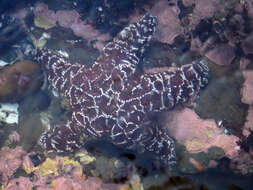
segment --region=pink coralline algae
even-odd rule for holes
[[[253,131],[253,106],[251,105],[248,110],[248,114],[246,120],[246,121],[243,128],[243,135],[247,137],[250,135],[251,131]]]
[[[20,135],[15,131],[13,131],[9,136],[9,140],[12,142],[16,143],[20,141]]]
[[[4,182],[2,187],[6,190],[26,190],[30,189],[45,190],[99,190],[114,190],[119,189],[119,186],[115,184],[107,184],[103,183],[101,179],[93,177],[86,177],[83,173],[83,169],[80,163],[67,157],[60,157],[58,156],[54,159],[50,159],[48,158],[42,163],[36,167],[34,167],[30,160],[29,155],[35,154],[33,152],[23,155],[23,158],[17,157],[19,161],[18,165],[16,164],[14,169],[12,165],[16,163],[16,161],[7,165],[4,169],[7,171],[12,170],[12,172],[8,174],[8,178]],[[21,161],[24,169],[28,175],[32,173],[37,178],[33,180],[29,177],[23,177],[21,176],[16,178],[12,176],[20,165]],[[17,149],[7,149],[10,151],[18,151],[23,150],[19,148]],[[12,154],[16,157],[17,155]]]
[[[249,70],[245,70],[244,69],[243,74],[245,80],[242,87],[241,92],[241,97],[242,95],[241,101],[246,104],[248,104],[250,105],[248,111],[248,113],[245,124],[244,123],[243,133],[246,137],[250,135],[250,131],[253,131],[253,95],[253,71]]]
[[[190,0],[189,2],[187,1],[183,1],[183,2],[186,6],[190,6],[194,7],[193,12],[189,17],[189,27],[190,29],[194,29],[199,23],[201,20],[202,19],[207,19],[213,17],[215,13],[220,12],[222,11],[224,7],[224,3],[221,2],[221,0]]]
[[[90,24],[82,20],[79,14],[79,13],[74,10],[59,10],[55,12],[49,9],[47,5],[43,3],[37,3],[34,9],[34,13],[35,17],[41,17],[51,24],[50,28],[56,26],[57,21],[59,25],[63,27],[72,29],[75,35],[83,38],[89,41],[95,40],[99,40],[104,41],[109,39],[109,35],[107,34],[102,34],[98,31]],[[100,46],[99,45],[98,43],[98,49]]]
[[[244,72],[243,70],[243,75],[245,79],[241,92],[242,96],[242,102],[251,105],[249,104],[253,104],[253,71],[245,70]]]
[[[238,155],[239,147],[236,142],[240,139],[232,135],[225,135],[221,128],[218,128],[214,120],[207,120],[201,119],[192,109],[186,108],[180,111],[171,111],[166,114],[164,123],[166,128],[171,136],[175,138],[179,143],[184,145],[189,153],[193,153],[204,152],[208,152],[208,149],[215,146],[223,149],[227,157],[232,158]]]
[[[235,58],[236,57],[235,50],[233,47],[227,44],[216,44],[216,47],[213,47],[215,44],[216,39],[217,41],[217,37],[211,36],[211,37],[207,39],[204,43],[200,41],[200,40],[198,37],[194,38],[191,42],[191,50],[199,52],[200,54],[206,56],[206,57],[217,65],[226,66],[230,65]]]
[[[243,70],[247,68],[247,67],[250,63],[251,62],[250,59],[243,57],[240,59],[240,69]]]
[[[110,190],[117,189],[117,186],[111,185],[107,184],[109,185],[102,184],[101,180],[100,180],[97,178],[92,178],[94,177],[89,178],[86,180],[80,180],[73,178],[60,177],[58,178],[57,178],[53,181],[54,185],[54,189],[59,190],[67,190],[71,189],[76,190]]]
[[[240,173],[245,175],[246,174],[252,174],[253,170],[253,154],[248,153],[243,151],[240,151],[240,153],[237,157],[232,160],[230,164],[230,168],[234,170],[232,171],[238,171]]]
[[[84,65],[73,63],[65,57],[50,50],[42,49],[37,49],[36,59],[48,75],[48,78],[53,87],[57,89],[61,95],[68,99],[73,110],[72,119],[63,124],[56,126],[42,135],[40,142],[46,150],[54,150],[59,152],[66,151],[73,151],[83,145],[84,138],[104,138],[119,146],[132,149],[149,151],[153,153],[166,164],[175,163],[174,142],[162,128],[158,128],[147,118],[147,113],[154,113],[173,108],[176,104],[188,101],[193,96],[199,93],[200,89],[208,83],[207,76],[209,70],[205,62],[199,61],[175,69],[162,72],[150,73],[142,73],[136,71],[136,67],[145,49],[148,45],[151,39],[157,24],[157,18],[147,12],[137,23],[129,25],[114,38],[112,42],[108,43],[104,48],[100,56],[90,68]]]
[[[212,36],[208,38],[204,43],[200,41],[199,37],[194,38],[191,42],[191,47],[189,48],[193,51],[199,52],[201,55],[205,55],[211,48],[217,39],[217,37]]]
[[[183,5],[186,6],[193,6],[196,2],[196,0],[182,0]]]
[[[183,27],[182,27],[179,19],[178,16],[180,12],[179,8],[175,6],[168,6],[168,1],[164,0],[158,0],[160,1],[156,2],[150,11],[152,14],[157,15],[158,21],[159,23],[157,32],[154,37],[161,41],[165,43],[172,44],[177,36],[183,33]]]
[[[248,15],[251,20],[253,20],[253,2],[250,0],[245,0],[244,3],[244,7],[246,8]]]
[[[0,179],[0,183],[5,184],[7,183],[9,179],[16,171],[21,165],[22,163],[22,157],[27,153],[20,147],[16,147],[15,149],[11,149],[7,147],[3,147],[0,152],[0,174],[1,178]]]
[[[109,39],[109,35],[105,34],[101,34],[98,30],[94,29],[94,27],[90,24],[84,21],[82,21],[80,16],[79,13],[74,10],[60,10],[56,12],[57,22],[58,20],[59,25],[63,27],[72,29],[75,35],[83,38],[89,41],[97,39],[98,40],[104,41]]]
[[[6,185],[7,186],[3,189],[6,190],[28,190],[32,189],[33,185],[29,178],[24,177],[21,177],[13,179]]]
[[[195,0],[195,6],[196,4],[193,15],[200,17],[198,18],[203,18],[207,17],[209,18],[211,17],[225,5],[221,4],[221,0]]]
[[[60,10],[56,12],[56,17],[59,25],[66,28],[71,27],[72,24],[79,23],[81,20],[80,15],[74,10]]]
[[[104,184],[100,179],[93,177],[91,177],[87,179],[78,179],[74,177],[68,176],[60,176],[53,179],[52,178],[52,183],[48,185],[46,181],[31,181],[30,178],[26,177],[21,177],[12,179],[5,187],[4,189],[7,190],[29,190],[35,188],[38,190],[90,190],[115,190],[119,189],[119,186],[114,184]]]
[[[247,35],[249,36],[243,40],[241,44],[242,49],[245,54],[253,54],[253,41],[252,43],[253,39],[253,34],[249,34],[251,35]]]

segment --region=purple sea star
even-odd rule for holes
[[[170,164],[175,162],[175,156],[174,143],[165,130],[152,123],[150,117],[153,113],[171,109],[178,103],[185,102],[207,84],[208,67],[203,63],[197,62],[167,71],[154,73],[143,73],[137,70],[136,67],[155,30],[157,23],[157,18],[148,13],[135,24],[131,24],[125,28],[110,42],[105,46],[100,56],[91,67],[75,63],[73,63],[65,57],[55,52],[45,49],[37,49],[36,58],[48,75],[48,79],[54,88],[58,90],[62,96],[66,97],[69,101],[73,110],[72,119],[61,125],[56,126],[43,134],[39,142],[48,150],[54,150],[59,152],[66,151],[72,151],[82,146],[88,137],[95,138],[104,138],[119,146],[140,151],[149,151],[155,154],[166,164]]]

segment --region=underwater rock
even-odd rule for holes
[[[238,64],[232,64],[228,67],[223,67],[213,64],[212,67],[212,78],[209,84],[206,88],[202,93],[196,104],[195,110],[198,115],[203,118],[212,118],[218,123],[222,122],[220,126],[225,128],[228,132],[239,137],[242,135],[242,129],[247,115],[248,105],[241,102],[241,97],[240,90],[244,81],[242,73],[238,68]]]
[[[77,24],[81,22],[81,17],[78,12],[77,12],[74,10],[60,10],[56,12],[56,17],[59,25],[63,27],[67,28],[71,27],[72,24],[77,23]]]
[[[253,54],[253,41],[252,43],[253,39],[253,33],[249,34],[248,34],[247,38],[244,39],[241,44],[241,47],[245,55],[246,54]]]
[[[252,130],[253,132],[253,106],[251,105],[248,110],[248,114],[246,118],[246,121],[243,128],[243,132],[242,132],[244,136],[248,137],[250,134]]]
[[[0,17],[0,51],[1,59],[5,59],[8,62],[13,61],[11,60],[16,59],[15,50],[14,51],[16,45],[19,44],[20,46],[20,42],[23,41],[23,43],[25,38],[26,40],[27,34],[24,27],[21,22],[17,19],[8,14],[2,14]],[[12,55],[14,56],[9,56]]]
[[[41,164],[41,163],[45,161],[45,159],[46,159],[44,155],[38,153],[32,152],[30,152],[24,156],[23,159],[22,163],[22,167],[28,175],[29,174],[33,172],[39,168],[37,166]]]
[[[173,6],[169,6],[169,4],[167,0],[157,0],[159,1],[154,1],[152,6],[150,9],[150,6],[145,6],[143,7],[146,11],[151,13],[156,16],[159,24],[158,23],[157,31],[154,35],[154,38],[160,41],[165,43],[172,44],[177,36],[183,33],[183,27],[180,22],[178,16],[180,12],[179,8],[175,5],[177,4],[175,0],[169,2],[172,4],[176,4]],[[143,13],[139,12],[134,13],[136,14],[131,15],[130,20],[131,22],[136,21],[141,17]]]
[[[34,153],[28,153],[23,160],[23,167],[28,174],[33,173],[36,177],[37,180],[30,182],[32,181],[26,179],[21,181],[20,178],[16,179],[15,180],[20,182],[19,188],[21,184],[25,185],[26,184],[32,185],[32,187],[43,190],[47,189],[52,190],[67,190],[71,189],[76,190],[88,190],[92,189],[103,190],[110,190],[117,189],[118,185],[112,184],[103,184],[101,179],[92,177],[88,178],[83,174],[83,169],[80,163],[68,157],[64,157],[56,156],[54,159],[48,158],[41,164],[35,167],[31,160],[31,155],[34,155]]]
[[[4,190],[29,190],[33,188],[33,184],[30,180],[29,178],[23,177],[18,177],[20,178],[15,178],[9,181],[11,182],[7,183],[9,184],[5,186],[2,186]]]
[[[57,157],[54,159],[46,158],[46,159],[42,164],[35,168],[35,173],[39,174],[37,175],[44,177],[42,176],[52,175],[57,176],[60,174],[69,173],[70,170],[73,170],[73,168],[81,168],[81,167],[80,163],[67,157]],[[66,169],[68,165],[71,165],[71,169],[68,168],[66,171]],[[78,170],[81,171],[80,176],[82,176],[82,170]]]
[[[21,139],[20,144],[25,150],[29,150],[30,149],[36,145],[39,137],[44,129],[44,128],[41,123],[40,118],[40,113],[34,112],[35,113],[30,113],[24,114],[20,113],[19,121],[18,132],[20,135]]]
[[[95,157],[91,156],[89,156],[89,154],[86,150],[82,149],[76,153],[75,154],[75,158],[77,158],[82,165],[86,165],[91,163],[95,161],[96,159]]]
[[[99,49],[103,49],[101,48],[105,45],[102,43],[110,39],[110,35],[108,34],[103,34],[97,30],[90,24],[85,21],[81,20],[81,18],[78,12],[71,10],[60,10],[56,12],[57,20],[60,26],[67,28],[70,28],[76,36],[80,37],[89,41],[97,40],[100,41],[96,43],[96,47]]]
[[[249,135],[246,136],[240,139],[240,142],[238,142],[238,146],[239,144],[241,149],[242,150],[248,153],[252,156],[252,160],[253,158],[253,130],[251,129],[249,129]]]
[[[57,21],[60,26],[71,29],[73,31],[76,36],[83,38],[89,41],[98,40],[100,41],[96,44],[98,49],[102,49],[103,45],[103,42],[111,38],[109,34],[102,34],[97,30],[90,24],[85,21],[81,20],[79,13],[74,10],[59,10],[55,12],[51,10],[49,10],[47,5],[43,3],[37,3],[34,10],[35,20],[35,26],[46,29],[48,29],[56,26]]]
[[[251,60],[247,58],[243,57],[240,59],[240,69],[243,70],[247,69],[247,67],[251,62]]]
[[[50,105],[51,103],[51,99],[47,93],[41,90],[38,90],[40,91],[31,94],[25,97],[20,103],[20,107],[19,112],[21,116],[30,114],[34,114],[34,113],[46,110]]]
[[[173,189],[178,190],[185,189],[190,190],[194,190],[199,189],[195,187],[195,186],[191,181],[191,180],[185,177],[177,176],[171,176],[173,177],[169,177],[169,179],[163,184],[159,186],[158,185],[154,185],[149,188],[149,190],[157,189],[158,190],[164,190],[164,189],[168,190]],[[205,189],[208,190],[208,189],[209,188]]]
[[[198,17],[203,18],[208,17],[212,17],[217,11],[221,10],[224,6],[221,2],[221,0],[196,0],[195,3],[194,16],[197,16],[198,14]]]
[[[204,152],[208,152],[208,149],[215,146],[220,148],[224,150],[226,156],[230,158],[235,157],[238,153],[238,146],[236,142],[240,140],[238,137],[231,135],[226,135],[221,128],[218,128],[214,120],[208,119],[205,120],[200,118],[194,111],[188,108],[185,108],[182,110],[169,111],[165,116],[164,126],[165,126],[171,136],[176,139],[178,143],[183,144],[188,152],[193,153]]]
[[[174,0],[173,0],[168,3],[168,1],[166,0],[160,0],[156,1],[151,1],[152,6],[147,6],[149,5],[143,6],[144,10],[151,13],[156,16],[159,24],[158,25],[156,32],[154,35],[155,39],[164,43],[172,44],[173,43],[175,38],[181,34],[183,34],[184,29],[180,22],[180,20],[178,17],[180,11],[176,4],[178,3]],[[136,11],[135,13],[131,15],[129,19],[131,21],[129,22],[134,22],[138,20],[142,15],[143,17],[143,12],[141,11]],[[169,7],[169,3],[174,5]]]
[[[243,71],[243,75],[245,79],[243,86],[241,90],[242,99],[240,100],[244,103],[249,104],[249,105],[253,103],[253,71]]]
[[[34,8],[34,12],[33,10],[35,16],[34,21],[35,26],[39,27],[40,28],[46,29],[46,30],[51,28],[55,26],[56,26],[56,24],[57,19],[55,12],[51,10],[49,10],[47,5],[43,3],[37,3]]]
[[[22,157],[27,153],[19,146],[14,149],[11,149],[7,147],[3,147],[0,151],[0,177],[1,175],[0,182],[2,184],[7,184],[7,183],[10,178],[22,164]]]
[[[252,174],[253,172],[253,156],[246,152],[242,150],[239,155],[235,158],[232,159],[230,163],[230,168],[235,172],[239,172],[244,175],[247,174]]]
[[[189,161],[189,162],[195,167],[198,172],[203,172],[205,169],[204,165],[202,163],[191,157],[190,156]]]
[[[200,41],[199,37],[195,37],[197,38],[193,38],[191,41],[191,43],[190,50],[193,51],[200,52],[201,56],[203,54],[200,49],[203,45],[204,44]]]
[[[186,6],[184,7],[180,7],[180,16],[181,22],[184,27],[184,31],[183,35],[186,39],[190,40],[196,38],[196,35],[199,36],[201,41],[203,42],[208,38],[212,36],[217,32],[212,29],[214,29],[213,24],[213,20],[220,20],[218,19],[224,20],[222,16],[228,14],[227,8],[228,4],[231,6],[230,3],[225,4],[221,2],[223,0],[191,0],[189,1],[183,1],[183,6]],[[202,24],[200,23],[205,24],[205,26],[201,25],[204,26],[200,28],[198,27]],[[222,34],[225,31],[221,29]],[[178,2],[178,6],[181,6],[180,5]]]
[[[34,100],[31,102],[33,105],[34,109],[41,110],[39,111],[46,110],[48,108],[51,102],[51,100],[49,96],[49,95],[42,91],[41,91],[34,96]]]
[[[131,188],[134,190],[144,190],[143,184],[142,184],[140,176],[137,174],[135,174],[135,176],[134,174],[130,180]]]
[[[157,39],[165,43],[172,44],[177,36],[183,33],[183,28],[178,17],[180,11],[178,7],[176,6],[169,6],[167,0],[158,0],[160,1],[156,2],[150,11],[152,14],[156,15],[159,23],[157,30],[157,33],[153,36]]]
[[[209,51],[204,55],[213,62],[219,65],[221,65],[225,66],[230,65],[233,60],[235,57],[235,52],[234,48],[226,44],[219,44],[217,47]]]
[[[17,131],[12,131],[10,135],[9,134],[9,139],[11,143],[16,143],[20,141],[20,136]]]
[[[101,180],[99,178],[91,177],[86,180],[80,180],[73,178],[69,178],[67,177],[64,176],[56,178],[53,182],[53,186],[55,190],[70,190],[68,189],[77,190],[116,190],[118,189],[118,185],[110,184],[103,184]]]
[[[248,17],[253,20],[253,2],[250,0],[247,0],[243,1],[242,5],[243,4],[245,9],[246,9]]]
[[[29,156],[34,154],[33,151],[32,153],[28,153],[28,154],[24,156],[22,164],[22,168],[24,169],[27,174],[29,174],[33,172],[35,167],[35,166]]]
[[[14,102],[19,101],[29,94],[29,93],[33,92],[39,88],[42,82],[38,76],[38,75],[40,71],[40,67],[36,64],[30,61],[19,61],[12,65],[9,65],[5,67],[0,70],[0,102]]]
[[[65,176],[61,176],[53,180],[51,184],[49,184],[45,181],[46,182],[38,182],[40,181],[35,182],[31,181],[28,177],[23,177],[15,178],[10,181],[6,187],[3,186],[1,187],[5,189],[3,190],[26,190],[30,189],[43,190],[91,190],[119,190],[118,185],[112,184],[103,184],[101,180],[99,178],[95,178],[91,177],[86,180],[79,180],[75,178]]]
[[[189,6],[193,6],[196,2],[196,0],[182,0],[183,5],[188,7]]]
[[[81,23],[75,23],[71,25],[71,28],[76,36],[81,37],[89,41],[92,41],[96,39],[103,42],[111,38],[109,36],[108,34],[100,34],[99,31],[95,30],[92,25],[88,24],[84,22],[79,22]],[[100,49],[103,47],[99,48]]]
[[[24,20],[29,13],[29,8],[25,7],[27,8],[18,8],[14,10],[13,11],[11,14],[12,16],[21,21]]]
[[[64,175],[67,176],[71,176],[79,179],[83,179],[83,181],[86,177],[83,173],[83,169],[81,164],[77,161],[66,156],[65,157],[57,156],[54,158],[46,158],[42,155],[34,152],[27,153],[24,157],[22,164],[23,169],[25,170],[27,174],[31,174],[31,173],[35,174],[38,178],[43,179],[52,179],[52,177],[56,177]]]
[[[199,36],[195,38],[191,41],[191,45],[190,49],[193,51],[194,51],[198,52],[201,55],[205,55],[208,51],[212,49],[215,44],[216,40],[217,42],[217,37],[215,36],[210,36],[210,37],[206,39],[207,40],[203,42],[201,41]]]
[[[97,177],[102,177],[104,181],[109,181],[113,179],[115,181],[120,181],[120,179],[129,179],[129,175],[128,177],[129,171],[127,171],[127,167],[119,160],[115,158],[107,158],[103,156],[100,156],[96,158],[95,167],[95,168],[92,172],[93,175]]]

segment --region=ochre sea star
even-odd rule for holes
[[[136,69],[139,60],[152,37],[157,23],[157,18],[148,13],[135,24],[131,24],[125,28],[109,43],[104,48],[100,56],[91,67],[72,62],[65,57],[55,52],[45,49],[38,49],[36,55],[36,59],[48,75],[48,79],[54,88],[58,90],[60,94],[68,99],[72,108],[72,119],[63,124],[56,126],[43,134],[39,142],[48,150],[63,151],[72,151],[82,146],[87,137],[106,139],[116,145],[130,149],[150,151],[159,157],[165,164],[170,164],[175,162],[175,156],[174,143],[165,130],[154,125],[150,119],[151,114],[165,110],[171,109],[178,103],[185,102],[207,84],[208,67],[203,63],[197,62],[167,71],[154,73],[142,73]]]

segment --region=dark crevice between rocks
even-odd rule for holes
[[[242,137],[242,128],[246,120],[247,113],[248,109],[248,105],[241,102],[241,97],[240,90],[244,81],[242,73],[238,68],[238,64],[233,64],[228,67],[222,67],[215,65],[211,65],[211,80],[207,86],[200,94],[200,98],[196,101],[196,105],[195,110],[200,117],[205,119],[209,118],[213,118],[217,123],[222,121],[222,126],[229,131],[228,132],[233,134],[239,137]]]

